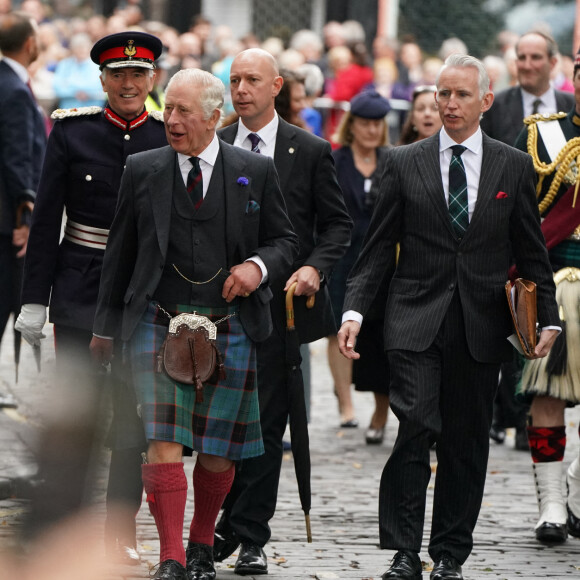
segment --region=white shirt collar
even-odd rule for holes
[[[554,88],[551,85],[548,90],[543,95],[534,95],[520,87],[522,95],[524,116],[531,114],[533,109],[533,104],[536,99],[540,99],[542,102],[538,111],[540,113],[557,112],[556,96]]]
[[[468,150],[477,155],[481,152],[482,146],[482,132],[479,126],[475,133],[461,143]],[[441,152],[457,144],[446,132],[444,127],[441,128],[439,142],[439,151]]]
[[[216,133],[214,133],[213,139],[207,147],[197,156],[200,160],[214,168],[216,161],[219,151],[219,140]],[[189,160],[191,156],[180,153],[178,153],[178,159],[179,165],[188,167],[188,172],[191,167]]]
[[[20,63],[10,58],[5,56],[2,60],[4,60],[14,71],[22,81],[26,84],[29,82],[30,78],[29,74],[26,68]]]
[[[275,144],[279,121],[278,115],[274,111],[274,118],[266,125],[257,131],[252,131],[245,126],[242,119],[239,119],[237,137],[236,141],[241,145],[247,138],[250,133],[255,133],[259,136],[261,141],[264,143],[265,147],[270,147]]]

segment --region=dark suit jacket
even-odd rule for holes
[[[94,327],[94,334],[128,340],[154,294],[162,274],[168,245],[176,153],[170,146],[137,154],[128,157],[120,188],[118,206],[111,229],[104,260]],[[228,267],[236,265],[238,256],[242,261],[253,255],[259,255],[268,270],[270,279],[276,282],[285,276],[297,252],[297,241],[286,213],[273,162],[267,157],[256,158],[255,154],[221,143],[220,150],[223,157],[223,173],[225,188],[226,222]],[[255,341],[265,340],[272,330],[269,312],[271,293],[268,286],[263,285],[240,303],[240,319],[248,336]],[[247,179],[247,186],[238,182],[241,176]]]
[[[535,195],[535,176],[530,156],[483,135],[483,155],[477,203],[468,228],[462,240],[458,241],[452,227],[442,185],[439,157],[439,133],[432,137],[411,145],[392,149],[388,153],[378,201],[363,249],[349,279],[344,309],[365,313],[375,294],[381,278],[378,274],[393,265],[395,244],[400,241],[400,254],[395,273],[389,288],[385,320],[385,348],[423,351],[433,343],[455,291],[459,291],[465,322],[465,329],[470,352],[477,361],[495,363],[510,359],[512,348],[505,338],[513,332],[504,289],[510,263],[511,249],[521,276],[538,284],[538,315],[540,326],[559,325],[554,283],[541,230]],[[499,191],[508,194],[498,198]]]
[[[330,147],[327,142],[279,118],[274,160],[291,222],[299,239],[300,250],[289,274],[304,265],[312,266],[324,273],[324,279],[328,280],[335,263],[345,252],[350,242],[352,223],[345,206],[341,190],[338,184]],[[306,297],[295,297],[294,304],[297,330],[301,343],[307,343],[337,332],[326,284],[323,283],[316,296],[314,309],[308,311],[305,306]],[[285,319],[284,308],[283,284],[272,284],[274,295],[272,306],[274,324],[280,333],[284,332]],[[238,132],[238,122],[219,131],[219,137],[232,145]]]
[[[5,61],[0,61],[0,234],[12,236],[12,232],[15,226],[16,208],[24,201],[34,201],[39,180],[47,139],[44,118],[28,87]]]
[[[506,89],[498,93],[495,97],[494,102],[490,110],[484,113],[481,123],[481,128],[488,136],[513,146],[518,135],[524,126],[523,122],[524,116],[521,89],[519,86]],[[559,111],[566,112],[570,110],[574,105],[574,95],[572,94],[556,90],[556,103]]]

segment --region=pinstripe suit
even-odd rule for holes
[[[430,477],[429,449],[434,440],[437,444],[438,471],[429,553],[436,562],[444,550],[463,563],[472,549],[472,534],[481,504],[487,463],[492,406],[500,362],[509,358],[512,350],[506,339],[512,329],[504,289],[512,249],[520,274],[538,283],[538,314],[540,326],[559,325],[551,271],[539,224],[531,158],[483,134],[483,154],[477,202],[463,240],[458,240],[452,227],[442,185],[438,134],[426,140],[388,151],[379,198],[363,249],[349,279],[344,308],[365,314],[383,277],[375,275],[393,266],[396,244],[400,242],[400,255],[388,294],[385,319],[385,343],[391,368],[391,405],[400,422],[398,438],[381,480],[379,515],[381,548],[421,550],[426,488]],[[497,197],[500,190],[508,195]]]

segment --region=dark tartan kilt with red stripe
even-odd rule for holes
[[[203,402],[196,403],[195,387],[173,381],[165,372],[156,373],[157,355],[167,334],[168,318],[152,301],[139,324],[129,344],[133,379],[147,439],[180,443],[198,452],[236,460],[257,456],[264,453],[260,424],[259,409],[256,382],[256,357],[255,346],[245,333],[237,315],[230,318],[218,325],[217,345],[223,356],[226,378],[215,382],[203,383]],[[185,312],[196,312],[209,318],[214,322],[236,310],[233,306],[219,308],[197,307],[189,305],[162,305],[173,316]]]

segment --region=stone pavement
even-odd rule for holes
[[[357,429],[340,429],[336,401],[326,360],[326,340],[312,343],[312,417],[310,429],[312,464],[312,543],[308,545],[297,492],[291,454],[287,454],[283,465],[277,514],[271,523],[272,538],[266,549],[269,560],[269,577],[285,579],[337,579],[379,580],[394,553],[378,549],[377,496],[381,471],[392,447],[396,432],[396,418],[390,415],[385,442],[380,446],[367,446],[364,442],[364,429],[372,412],[372,394],[355,392],[354,399],[361,426]],[[580,575],[580,540],[571,538],[562,546],[548,547],[535,542],[533,532],[537,511],[529,454],[513,450],[513,433],[508,432],[507,442],[501,446],[492,444],[485,497],[475,535],[475,549],[464,566],[464,578],[471,580],[500,579],[562,578]],[[50,400],[54,356],[50,338],[44,341],[42,355],[43,373],[37,374],[30,347],[23,345],[19,384],[14,384],[11,332],[7,332],[0,354],[0,392],[13,394],[19,402],[18,410],[0,409],[0,551],[12,548],[26,505],[26,500],[15,496],[25,495],[27,478],[34,470],[31,451],[43,408]],[[145,506],[138,515],[139,548],[143,559],[142,566],[117,568],[107,576],[107,580],[133,580],[149,578],[149,568],[158,563],[159,549],[155,525]],[[569,444],[564,462],[566,467],[578,452],[578,428],[580,409],[568,410],[567,421]],[[219,580],[235,579],[233,556],[217,566]],[[424,580],[431,565],[425,542],[421,555],[425,563]],[[94,507],[102,515],[102,480]],[[433,485],[430,485],[426,528],[429,524]],[[193,459],[187,459],[186,472],[191,473]],[[191,518],[191,500],[185,522]]]

